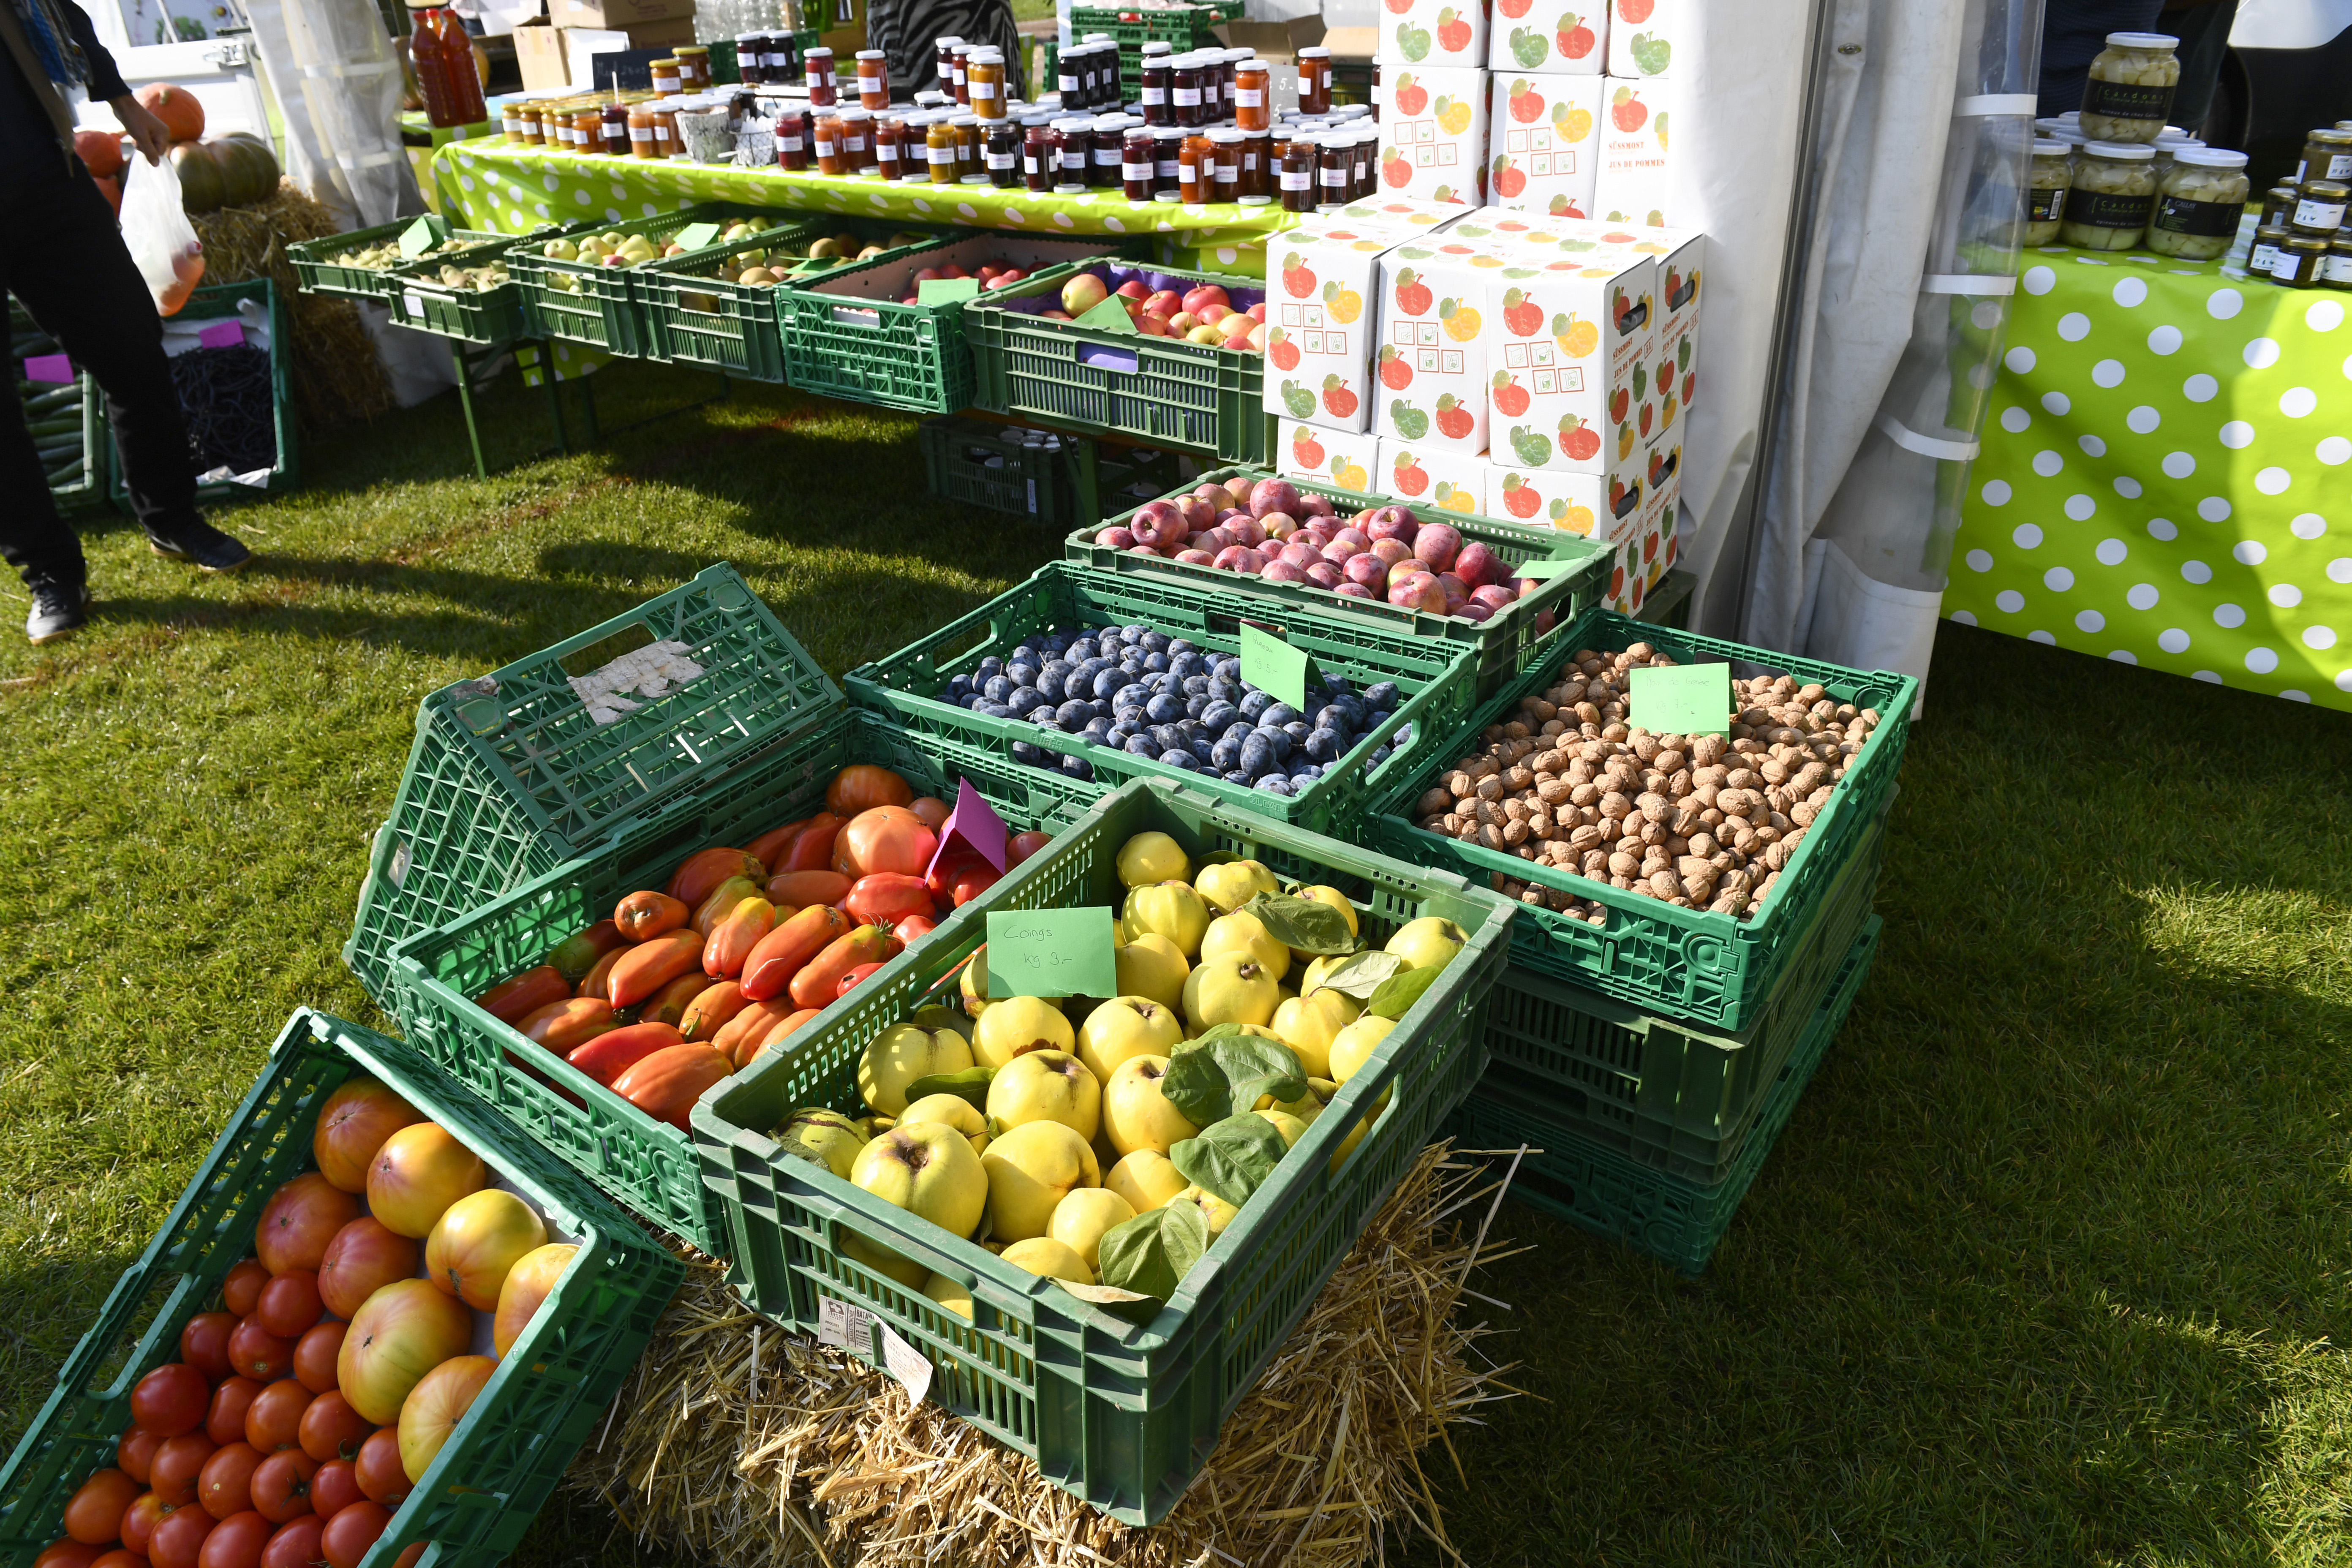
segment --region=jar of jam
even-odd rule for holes
[[[1181,143],[1179,157],[1179,195],[1181,203],[1188,205],[1202,204],[1210,199],[1213,173],[1213,147],[1206,133],[1187,133]]]
[[[819,46],[807,50],[803,64],[808,100],[813,108],[830,109],[837,103],[837,84],[833,50],[829,47]]]
[[[983,48],[971,52],[967,63],[968,93],[972,110],[981,120],[992,121],[1003,119],[1007,112],[1006,69],[1002,50]]]
[[[1250,51],[1239,48],[1228,48],[1215,51],[1218,95],[1213,105],[1213,121],[1220,122],[1230,121],[1233,117],[1235,105],[1238,64]]]
[[[1022,127],[1014,121],[981,121],[979,126],[982,141],[982,173],[987,184],[998,189],[1012,189],[1021,183]]]
[[[1242,132],[1239,202],[1244,205],[1261,206],[1270,204],[1274,174],[1272,163],[1274,139],[1272,131]]]
[[[1124,135],[1131,121],[1131,117],[1118,112],[1096,117],[1091,125],[1092,154],[1088,182],[1091,188],[1113,190],[1119,189],[1123,182]]]
[[[1349,200],[1354,164],[1354,137],[1345,132],[1327,132],[1314,139],[1317,146],[1318,173],[1318,209],[1333,209],[1346,205]]]
[[[980,121],[975,115],[966,111],[950,115],[950,123],[956,136],[958,180],[966,183],[986,183]]]
[[[1204,126],[1208,121],[1203,83],[1204,67],[1200,56],[1194,53],[1174,57],[1172,61],[1171,95],[1174,124],[1189,129]]]
[[[1093,109],[1108,100],[1104,87],[1102,52],[1098,40],[1089,37],[1081,49],[1078,65],[1079,74],[1078,98],[1076,104],[1066,103],[1065,108]]]
[[[970,102],[969,81],[969,58],[973,47],[962,42],[959,42],[950,48],[951,91],[958,103],[968,107]]]
[[[811,168],[813,160],[814,120],[810,110],[787,107],[777,115],[774,131],[779,166],[790,172],[805,172]]]
[[[877,111],[887,108],[891,100],[887,53],[877,49],[858,50],[855,56],[859,104],[869,110]]]
[[[1265,131],[1271,127],[1271,71],[1265,63],[1253,58],[1235,62],[1234,115],[1236,125],[1244,132]]]
[[[735,36],[738,80],[746,85],[758,85],[767,80],[764,49],[765,44],[764,35],[758,33],[742,33]]]
[[[1174,123],[1171,101],[1172,57],[1166,53],[1144,56],[1140,67],[1139,109],[1146,125],[1156,126]]]
[[[1350,200],[1369,199],[1378,195],[1378,153],[1379,133],[1376,127],[1367,124],[1357,132],[1355,174]]]
[[[673,52],[678,63],[682,89],[688,94],[707,93],[715,86],[709,49],[705,45],[679,46]]]
[[[839,111],[844,132],[842,153],[845,171],[853,174],[876,171],[878,162],[873,137],[875,120],[872,111],[860,107],[845,107]]]
[[[766,35],[766,76],[770,82],[779,84],[797,83],[803,79],[804,65],[801,56],[798,35],[787,30]]]
[[[526,145],[543,145],[543,125],[538,106],[525,101],[513,109],[520,141]]]
[[[906,169],[905,157],[908,133],[906,119],[896,115],[877,116],[874,127],[873,142],[876,174],[884,181],[896,182],[903,178]]]
[[[2322,271],[2330,254],[2331,242],[2324,237],[2297,233],[2292,234],[2279,250],[2271,269],[2271,276],[2275,282],[2288,287],[2308,289],[2319,286],[2322,280]]]
[[[1071,110],[1081,107],[1082,69],[1084,63],[1084,48],[1074,43],[1069,48],[1060,51],[1057,58],[1057,91],[1063,109]]]
[[[521,145],[524,142],[521,115],[521,104],[510,99],[500,106],[500,123],[504,140],[510,143]]]
[[[934,42],[935,58],[935,80],[936,89],[953,97],[954,77],[952,64],[952,50],[965,41],[959,37],[947,36],[936,38]]]
[[[1132,204],[1150,204],[1155,193],[1153,159],[1154,137],[1152,126],[1130,124],[1123,130],[1121,137],[1121,186],[1126,198]]]
[[[824,175],[840,175],[845,171],[842,153],[843,127],[838,112],[828,111],[816,118],[814,137],[814,152],[816,170]]]
[[[584,154],[602,151],[604,116],[601,109],[593,105],[580,110],[572,116],[572,151]]]
[[[1308,116],[1326,115],[1331,109],[1332,52],[1328,47],[1312,46],[1299,48],[1297,52],[1300,113]]]
[[[1240,172],[1244,133],[1235,128],[1217,128],[1207,132],[1212,153],[1210,174],[1211,200],[1222,203],[1237,203],[1241,195]]]
[[[641,159],[654,158],[654,121],[650,103],[640,102],[627,106],[625,111],[625,121],[631,156]]]
[[[1276,157],[1277,190],[1284,211],[1307,214],[1315,212],[1318,184],[1318,153],[1311,139],[1305,135],[1297,135],[1279,143]]]
[[[1152,127],[1155,199],[1177,200],[1180,188],[1181,152],[1185,133],[1181,128],[1172,126]]]
[[[666,161],[683,155],[684,143],[677,126],[677,116],[681,99],[671,97],[655,100],[656,157]]]
[[[1055,182],[1055,153],[1051,143],[1051,117],[1042,111],[1024,116],[1021,121],[1021,168],[1024,188],[1034,194],[1049,194]]]
[[[680,60],[674,57],[656,59],[650,63],[651,82],[654,92],[660,96],[675,96],[684,90]]]
[[[627,110],[618,103],[604,107],[599,113],[599,148],[606,156],[625,157],[632,153]]]
[[[1052,144],[1055,157],[1055,192],[1066,194],[1082,192],[1086,189],[1091,167],[1092,144],[1091,118],[1082,116],[1065,116],[1052,122]]]
[[[934,118],[926,128],[925,138],[928,180],[933,185],[949,185],[958,183],[958,141],[955,128],[945,115]]]

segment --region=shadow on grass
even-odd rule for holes
[[[2352,1097],[2352,1003],[2345,981],[2352,876],[2339,856],[2352,804],[2343,719],[1948,626],[1905,773],[1877,906],[1887,921],[1881,955],[1856,1008],[1702,1280],[1517,1206],[1497,1229],[1537,1245],[1477,1284],[1517,1310],[1490,1317],[1518,1331],[1494,1352],[1526,1361],[1515,1381],[1544,1399],[1488,1408],[1489,1426],[1456,1439],[1470,1488],[1428,1454],[1454,1539],[1470,1563],[2278,1562],[2284,1475],[2346,1468],[2343,1431],[2315,1443],[2302,1408],[2347,1331],[2340,1240],[2352,1227],[2342,1106]]]

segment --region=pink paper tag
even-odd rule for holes
[[[222,320],[204,328],[198,334],[198,342],[205,348],[222,348],[242,346],[244,342],[243,324],[234,320]]]
[[[64,354],[28,356],[24,362],[26,377],[30,381],[41,383],[71,384],[77,377],[68,356]]]
[[[951,847],[960,843],[986,860],[1000,873],[1005,869],[1008,848],[1006,826],[966,780],[960,780],[957,803],[940,831],[938,847],[925,875],[929,877],[950,856]]]

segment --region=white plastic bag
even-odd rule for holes
[[[125,245],[149,287],[160,315],[169,317],[180,310],[204,274],[203,248],[184,213],[179,182],[169,160],[151,165],[142,153],[131,156],[119,216]]]

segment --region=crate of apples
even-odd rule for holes
[[[1121,300],[1137,331],[1145,335],[1176,339],[1238,352],[1263,353],[1265,306],[1262,299],[1238,310],[1224,285],[1212,283],[1195,284],[1181,290],[1170,287],[1154,289],[1143,279],[1130,279],[1111,289],[1102,276],[1091,271],[1075,274],[1061,286],[1061,310],[1042,312],[1047,319],[1074,320],[1112,297]]]
[[[903,305],[919,304],[919,285],[925,281],[976,279],[982,292],[1004,288],[1026,279],[1030,274],[1027,269],[1006,261],[995,260],[969,268],[953,262],[917,268],[908,277],[908,292],[898,300]]]

